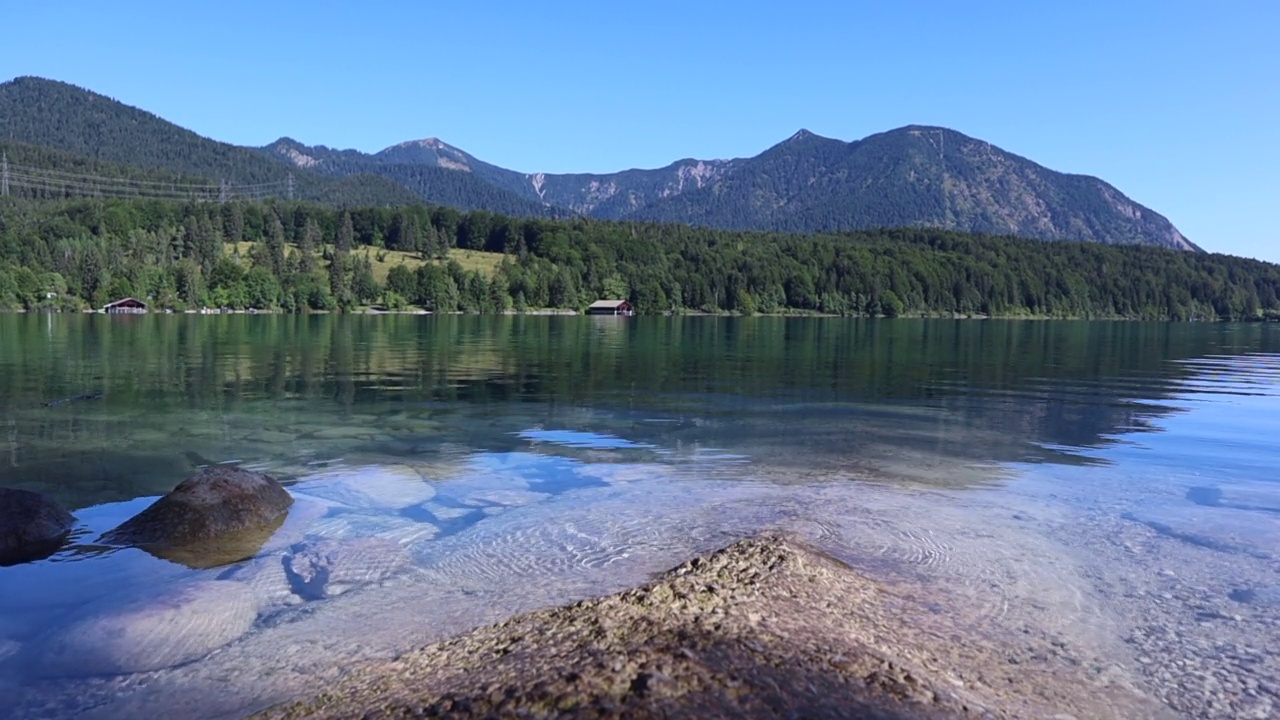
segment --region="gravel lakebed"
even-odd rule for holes
[[[251,630],[195,662],[135,674],[47,679],[25,675],[26,637],[0,617],[0,716],[13,718],[260,717],[749,717],[1268,718],[1278,714],[1280,666],[1268,650],[1280,643],[1280,578],[1272,552],[1278,520],[1266,487],[1204,506],[1196,489],[1169,484],[1141,495],[1089,486],[1084,472],[1036,473],[1001,486],[975,490],[888,486],[837,477],[803,483],[663,479],[620,466],[594,475],[599,485],[556,494],[531,483],[484,487],[473,504],[447,483],[405,486],[382,476],[388,498],[409,488],[412,501],[434,509],[434,523],[410,513],[363,515],[342,504],[373,501],[328,491],[317,481],[301,488],[298,514],[279,531],[325,543],[373,537],[404,556],[405,569],[302,598],[251,563],[208,576],[254,588],[264,609]],[[479,513],[484,520],[451,533],[450,514]],[[383,547],[361,540],[361,553]]]

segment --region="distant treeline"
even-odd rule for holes
[[[156,307],[179,309],[198,306],[296,310],[345,309],[379,303],[395,309],[413,305],[439,312],[497,312],[535,308],[580,308],[598,298],[627,298],[644,314],[687,311],[753,313],[803,312],[879,316],[962,313],[1001,316],[1174,319],[1280,319],[1280,265],[1235,257],[1141,247],[1038,241],[919,228],[804,235],[727,231],[668,224],[514,218],[428,206],[339,210],[306,203],[183,203],[143,200],[40,202],[0,200],[0,307],[80,309],[127,296],[146,298]],[[395,265],[380,283],[369,260],[352,252],[362,246],[412,253],[428,262]],[[506,254],[493,274],[467,269],[447,258],[453,247]]]

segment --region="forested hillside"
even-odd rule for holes
[[[854,315],[977,314],[1000,316],[1256,319],[1280,317],[1280,266],[1242,258],[1132,246],[1046,242],[927,229],[905,229],[817,235],[792,235],[700,229],[682,225],[514,218],[428,206],[342,210],[302,203],[186,203],[113,200],[36,203],[11,199],[0,203],[0,306],[93,308],[127,294],[147,298],[157,307],[229,306],[292,310],[350,308],[375,302],[398,308],[413,304],[436,311],[494,312],[540,307],[580,308],[599,298],[629,298],[642,313],[693,311],[754,313],[811,312]],[[380,283],[369,262],[352,252],[361,246],[415,253],[429,262],[396,265]],[[468,270],[446,259],[451,247],[506,254],[495,271]]]
[[[275,196],[287,197],[291,173],[293,197],[312,201],[345,204],[402,204],[420,200],[416,194],[394,181],[371,175],[327,177],[267,157],[257,151],[205,138],[153,115],[75,86],[43,79],[23,77],[0,85],[0,138],[82,157],[90,161],[203,180],[212,185],[228,184],[233,194],[239,189],[272,186]],[[35,165],[36,169],[49,170],[47,166]]]

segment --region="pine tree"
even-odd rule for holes
[[[243,241],[244,227],[244,218],[242,209],[238,203],[231,203],[223,207],[223,234],[227,242],[232,243],[239,243]]]
[[[283,225],[276,211],[272,209],[267,211],[268,216],[265,237],[267,252],[268,268],[276,278],[283,277],[285,270],[285,238]]]
[[[329,269],[329,278],[330,292],[336,297],[341,297],[346,294],[348,286],[346,276],[346,267],[347,255],[334,252],[330,260]]]
[[[330,289],[333,295],[338,301],[340,306],[344,308],[349,305],[349,296],[347,274],[348,256],[354,240],[354,230],[350,212],[343,210],[335,240],[335,247],[330,262],[329,274],[330,278]]]
[[[315,252],[322,240],[320,228],[314,218],[308,217],[299,243],[297,267],[299,271],[305,274],[311,273],[315,267]]]
[[[349,253],[353,247],[354,239],[354,229],[351,215],[349,211],[344,210],[341,216],[340,222],[335,241],[335,248],[337,252],[342,254]]]

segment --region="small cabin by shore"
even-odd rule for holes
[[[118,300],[108,304],[103,307],[103,312],[110,314],[143,314],[147,312],[147,304],[144,302],[135,298],[130,297]]]
[[[586,311],[587,315],[628,316],[629,317],[635,315],[633,306],[628,302],[624,300],[599,300],[589,305]]]

